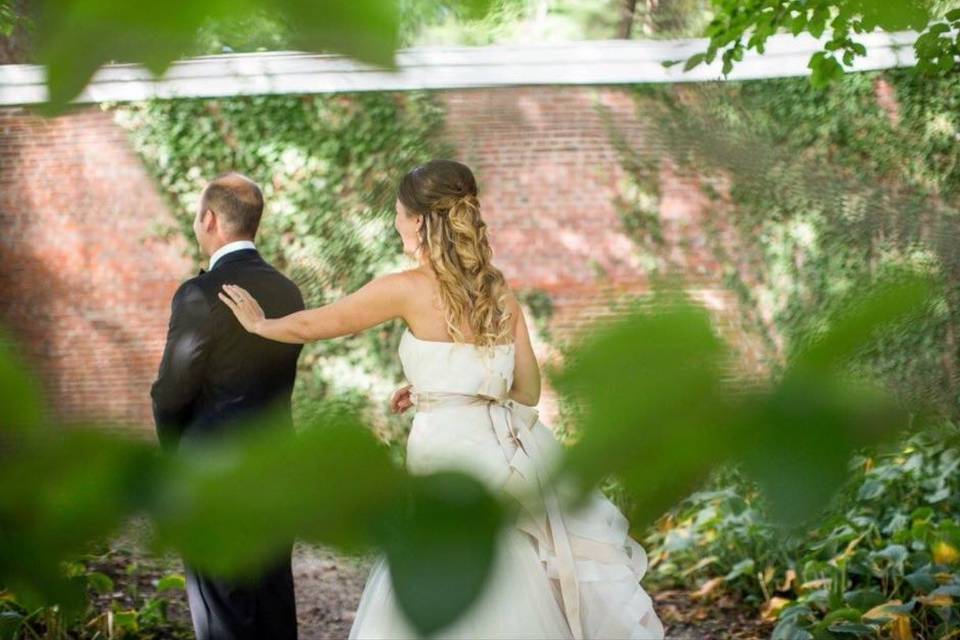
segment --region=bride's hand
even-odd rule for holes
[[[411,385],[407,385],[395,391],[390,402],[390,408],[392,413],[397,414],[401,414],[414,405],[411,399]]]
[[[251,294],[239,286],[226,284],[223,288],[223,293],[218,294],[221,300],[230,308],[244,328],[249,332],[257,334],[261,324],[265,319],[265,314],[260,306]]]

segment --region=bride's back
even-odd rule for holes
[[[439,283],[436,276],[428,268],[420,267],[404,272],[405,279],[408,283],[407,294],[410,298],[408,317],[405,318],[409,328],[415,337],[431,342],[458,342],[449,330]],[[512,293],[507,289],[502,311],[509,315],[509,330],[498,344],[514,344],[513,327],[519,308]],[[459,326],[463,344],[472,344],[476,343],[473,329],[465,319]]]
[[[457,343],[484,352],[506,345],[514,345],[515,361],[512,372],[515,382],[510,396],[526,404],[536,404],[540,394],[539,371],[520,309],[501,272],[494,265],[485,222],[482,217],[476,181],[470,169],[461,163],[447,160],[434,160],[411,171],[400,180],[397,196],[395,226],[402,239],[405,253],[418,259],[419,267],[403,274],[404,290],[408,296],[403,305],[403,316],[415,338],[435,343]]]

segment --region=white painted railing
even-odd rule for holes
[[[397,68],[390,72],[338,56],[285,52],[219,55],[177,61],[160,79],[139,65],[108,65],[99,70],[76,102],[130,101],[151,98],[212,97],[263,94],[299,94],[365,91],[392,91],[530,85],[602,85],[644,83],[702,82],[722,79],[720,61],[684,72],[681,64],[666,68],[663,62],[684,59],[707,48],[707,39],[652,41],[600,41],[526,45],[502,45],[486,47],[418,48],[399,51],[396,56]],[[803,35],[778,34],[769,38],[764,55],[748,52],[726,79],[737,80],[808,75],[809,56],[821,49],[825,40]],[[857,59],[852,70],[861,71],[913,65],[915,32],[876,33],[859,36],[869,55]],[[22,105],[46,101],[45,68],[32,65],[1,65],[0,70],[0,105]]]

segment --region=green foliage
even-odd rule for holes
[[[672,584],[692,587],[705,578],[722,577],[726,590],[740,594],[750,603],[760,605],[774,588],[775,581],[782,582],[791,564],[794,552],[803,544],[803,537],[789,530],[783,530],[772,524],[764,507],[765,502],[757,486],[734,467],[727,465],[713,472],[705,487],[687,496],[662,517],[646,539],[653,569],[651,576],[659,584]],[[774,567],[773,573],[766,567]]]
[[[884,276],[914,269],[934,274],[946,284],[921,314],[852,356],[849,367],[883,382],[905,400],[929,404],[952,416],[959,410],[956,335],[960,324],[957,284],[960,280],[954,240],[960,233],[960,152],[954,140],[960,130],[957,77],[926,81],[905,70],[891,73],[850,75],[823,91],[799,79],[702,86],[690,91],[644,88],[637,93],[640,117],[650,121],[661,153],[642,155],[621,147],[624,166],[633,176],[620,211],[647,261],[662,272],[675,269],[659,231],[659,166],[667,161],[683,175],[696,175],[716,215],[703,216],[707,247],[723,267],[722,278],[739,296],[745,327],[764,339],[767,367],[777,376],[791,355],[819,336],[829,316],[843,313],[858,290]],[[882,107],[877,95],[886,86],[898,96],[894,112]]]
[[[956,427],[951,427],[912,436],[902,445],[853,460],[856,474],[846,492],[842,508],[810,537],[817,540],[797,565],[800,581],[794,611],[786,610],[779,628],[784,629],[808,625],[815,634],[827,625],[817,619],[829,610],[844,607],[860,614],[857,622],[872,625],[874,631],[899,618],[928,637],[944,637],[960,629],[960,573],[958,569],[960,489],[957,482],[960,459]],[[816,584],[803,589],[804,582],[829,579],[836,597],[822,593]],[[884,616],[874,608],[885,603]]]
[[[289,48],[323,52],[332,51],[388,68],[393,66],[393,54],[399,43],[399,6],[394,0],[355,0],[351,2],[296,0],[188,0],[146,5],[115,0],[42,0],[36,22],[36,57],[47,69],[50,113],[59,111],[82,90],[98,67],[113,61],[142,63],[155,74],[162,74],[173,60],[207,45],[217,46],[218,34],[230,33],[244,48],[283,43]],[[470,16],[481,15],[487,10],[488,0],[463,0],[445,5],[461,8]],[[256,20],[269,15],[265,25],[257,25]]]
[[[712,332],[707,314],[687,301],[667,299],[659,303],[655,314],[636,309],[627,320],[590,338],[565,370],[552,377],[557,390],[582,405],[584,412],[579,439],[567,464],[589,487],[612,472],[623,482],[636,509],[632,519],[652,520],[700,482],[710,465],[727,458],[732,427],[727,399],[719,385],[719,366],[723,359],[725,347]],[[684,400],[691,397],[698,398],[694,404]]]
[[[396,183],[405,171],[427,160],[447,154],[437,134],[443,123],[443,111],[432,95],[413,93],[322,96],[270,96],[216,100],[155,101],[117,107],[117,120],[130,131],[131,141],[171,203],[177,224],[156,229],[160,237],[184,238],[199,263],[192,230],[199,194],[206,181],[227,170],[241,171],[263,187],[266,205],[257,244],[264,257],[299,283],[309,307],[334,301],[385,272],[395,271],[407,265],[393,224]],[[304,349],[295,397],[297,419],[309,420],[313,402],[336,397],[339,402],[365,407],[370,397],[382,400],[370,415],[385,440],[400,441],[407,421],[389,417],[385,404],[401,375],[395,352],[402,327],[392,323],[357,336],[309,345]]]
[[[846,355],[876,340],[875,327],[897,325],[913,315],[933,291],[929,279],[921,275],[887,280],[861,292],[848,317],[835,315],[818,341],[792,358],[780,380],[762,388],[740,389],[742,380],[729,381],[723,374],[730,352],[714,333],[708,313],[671,290],[659,291],[646,307],[629,314],[624,321],[598,333],[576,349],[564,371],[553,377],[558,389],[583,404],[582,435],[570,452],[565,469],[590,488],[610,473],[617,475],[629,495],[636,527],[648,522],[702,483],[717,466],[730,461],[740,461],[770,499],[777,520],[796,526],[817,517],[824,503],[843,480],[846,461],[855,448],[887,438],[907,425],[907,415],[867,381],[853,380],[840,366]]]
[[[955,68],[960,52],[960,9],[940,10],[942,4],[955,7],[955,3],[936,3],[929,0],[791,0],[714,0],[715,14],[705,31],[710,40],[707,50],[687,59],[686,70],[703,63],[712,63],[719,54],[723,63],[723,74],[727,75],[743,57],[745,51],[753,49],[762,54],[768,38],[777,33],[788,32],[794,34],[807,33],[819,39],[828,32],[823,50],[815,52],[810,58],[811,82],[814,87],[822,87],[842,76],[845,68],[851,66],[856,58],[868,55],[864,45],[856,41],[856,35],[876,30],[895,31],[910,29],[923,32],[914,45],[918,72],[927,75],[948,74]]]
[[[24,624],[33,610],[49,617],[44,626],[75,620],[84,610],[84,590],[109,588],[105,577],[70,568],[77,557],[135,513],[146,513],[156,525],[156,543],[162,547],[172,546],[193,566],[224,575],[244,576],[270,561],[280,547],[297,537],[354,551],[374,545],[386,549],[397,571],[392,575],[400,604],[415,627],[427,635],[450,624],[479,594],[489,570],[496,534],[503,522],[504,507],[474,478],[455,473],[413,477],[394,465],[386,449],[375,440],[357,413],[335,406],[318,416],[319,424],[297,433],[274,431],[269,415],[249,425],[237,425],[237,440],[185,449],[175,457],[159,457],[147,443],[78,427],[67,431],[40,425],[31,430],[5,430],[0,459],[0,583],[11,623]],[[113,619],[132,630],[162,614],[157,603],[144,612],[117,612]],[[12,396],[3,388],[2,406],[28,404],[36,399]],[[418,599],[428,580],[432,601]]]
[[[549,342],[552,338],[549,328],[549,325],[555,311],[553,301],[549,294],[539,289],[529,289],[517,292],[518,300],[528,313],[527,317],[531,319],[535,330],[540,338]]]
[[[68,616],[76,614],[83,605],[83,585],[77,581],[61,580],[61,562],[84,551],[88,545],[112,532],[129,512],[140,507],[157,468],[153,448],[146,443],[121,441],[107,433],[77,429],[65,432],[39,428],[28,433],[9,433],[1,454],[0,478],[5,489],[0,495],[0,522],[4,523],[0,548],[0,573],[5,587],[15,592],[19,601],[32,610],[46,602],[58,602]]]
[[[637,2],[631,16],[624,17],[625,7],[621,0],[494,0],[485,14],[474,17],[420,0],[403,0],[404,26],[403,41],[420,45],[467,45],[480,46],[508,42],[594,40],[606,40],[625,37],[622,31],[625,19],[631,26],[630,37],[645,38],[683,37],[700,35],[709,18],[709,0],[662,0],[658,2]]]
[[[960,530],[957,526],[960,497],[957,469],[960,464],[960,431],[949,425],[909,436],[895,446],[871,447],[850,459],[851,476],[829,507],[827,515],[817,526],[801,532],[783,531],[769,522],[768,501],[736,470],[730,467],[712,477],[711,488],[690,495],[660,521],[658,529],[647,539],[649,547],[657,550],[652,574],[658,582],[690,585],[719,577],[722,591],[737,593],[754,604],[777,603],[781,608],[773,638],[831,638],[861,625],[865,637],[878,637],[896,623],[930,638],[948,637],[960,627]]]
[[[289,438],[263,426],[252,431],[250,438],[214,447],[185,451],[170,463],[151,503],[156,506],[157,532],[163,541],[175,547],[190,565],[215,574],[242,573],[254,570],[297,535],[355,552],[373,545],[374,518],[403,496],[403,476],[393,467],[388,454],[354,413],[337,407],[317,416],[317,422],[302,430],[297,438]],[[349,478],[349,491],[330,478]],[[237,496],[243,496],[244,505],[237,504]]]
[[[349,3],[333,2],[316,3],[299,0],[246,0],[242,2],[215,0],[200,2],[185,0],[171,3],[140,5],[121,1],[83,0],[44,0],[37,22],[37,58],[47,67],[51,106],[59,109],[80,92],[97,68],[110,61],[143,62],[154,74],[161,74],[173,60],[192,48],[198,31],[209,20],[229,20],[243,14],[256,11],[284,15],[295,28],[291,39],[300,46],[317,51],[332,50],[380,65],[391,66],[397,41],[396,31],[397,15],[394,3],[384,0],[361,0]]]
[[[183,55],[211,55],[215,54],[289,50],[293,48],[292,30],[288,22],[282,14],[254,11],[248,14],[233,15],[219,20],[208,19],[198,30],[190,49]]]
[[[491,569],[496,546],[496,536],[503,522],[502,507],[480,484],[467,476],[450,473],[413,479],[412,499],[392,506],[396,511],[376,524],[383,534],[382,541],[390,568],[395,594],[400,605],[427,634],[445,627],[470,605],[485,583]]]
[[[480,594],[490,568],[496,536],[514,508],[504,496],[493,497],[477,479],[454,472],[415,477],[394,465],[355,411],[335,405],[316,415],[316,423],[296,433],[272,431],[269,415],[239,429],[235,441],[185,448],[175,457],[155,457],[147,444],[80,428],[65,432],[40,425],[31,430],[7,430],[0,454],[0,536],[0,582],[30,607],[52,602],[79,613],[83,584],[60,569],[92,542],[109,534],[126,517],[143,511],[155,522],[158,544],[173,547],[193,566],[227,575],[243,575],[256,570],[294,537],[353,551],[372,545],[387,551],[399,604],[416,628],[428,635],[449,625]],[[556,380],[586,406],[583,435],[559,469],[559,480],[586,491],[612,471],[620,476],[632,499],[648,517],[682,495],[719,463],[743,456],[762,487],[776,499],[806,489],[826,497],[835,478],[831,465],[864,440],[881,438],[903,423],[887,399],[861,386],[853,387],[815,344],[778,385],[739,396],[730,392],[718,373],[726,350],[711,332],[708,315],[673,292],[661,291],[657,313],[643,311],[611,326],[571,353],[571,364]],[[929,286],[922,278],[905,279],[866,293],[852,322],[834,321],[818,342],[844,351],[871,339],[875,327],[897,321],[927,294]],[[781,507],[778,513],[794,522],[818,515],[818,504],[810,501]],[[786,446],[794,447],[802,464],[766,466],[755,461],[782,456]],[[34,401],[3,394],[1,406]],[[140,614],[123,613],[124,625],[140,625]]]
[[[724,267],[723,280],[739,295],[745,326],[766,337],[769,367],[774,378],[788,381],[796,364],[829,360],[858,380],[877,380],[897,394],[899,404],[940,415],[915,414],[913,424],[936,423],[957,415],[956,334],[958,176],[957,77],[926,80],[906,70],[879,74],[848,75],[821,91],[798,79],[702,86],[691,90],[638,87],[637,98],[663,153],[646,155],[621,147],[624,166],[632,174],[620,208],[628,229],[649,263],[662,272],[674,271],[660,221],[659,169],[665,162],[685,176],[696,175],[711,204],[704,223],[708,248]],[[956,428],[947,427],[915,435],[893,448],[877,447],[866,430],[854,441],[838,443],[838,430],[820,416],[821,393],[799,387],[774,405],[808,417],[806,430],[755,430],[753,442],[704,488],[685,499],[663,519],[648,542],[657,578],[707,590],[737,592],[772,616],[783,606],[774,638],[904,637],[908,628],[930,638],[948,637],[957,630],[957,565],[952,551],[958,503]],[[878,280],[913,271],[932,274],[941,284],[899,324],[874,333],[869,345],[859,342],[872,331],[861,325],[850,302]],[[775,524],[777,513],[793,501],[826,505],[827,487],[841,480],[850,449],[859,451],[850,464],[853,475],[817,525],[785,530]],[[788,477],[814,460],[821,474],[800,482]],[[879,92],[895,91],[896,105],[883,107]],[[797,423],[784,413],[770,422],[781,426]],[[874,424],[866,400],[863,426]]]
[[[0,0],[0,36],[9,37],[15,29],[20,19],[14,9],[13,0]]]
[[[18,600],[14,592],[0,590],[0,639],[11,640],[41,637],[50,640],[65,640],[69,638],[81,638],[95,640],[114,637],[157,638],[193,638],[192,628],[188,631],[179,621],[172,620],[168,614],[171,592],[185,590],[185,577],[176,573],[170,573],[159,579],[154,593],[141,593],[137,585],[139,567],[135,564],[128,564],[125,571],[115,580],[96,568],[104,557],[91,552],[78,559],[60,564],[63,574],[70,577],[89,598],[82,611],[66,611],[59,604],[28,605]]]

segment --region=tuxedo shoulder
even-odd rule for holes
[[[205,316],[211,311],[213,306],[209,295],[202,285],[198,277],[194,277],[182,283],[178,288],[173,297],[172,306],[175,313],[185,313],[196,316]]]
[[[200,274],[202,275],[195,276],[181,283],[176,292],[175,297],[176,298],[192,297],[202,293],[204,288],[202,284],[202,279],[205,274]]]
[[[211,308],[216,307],[219,301],[218,295],[222,290],[223,285],[227,283],[237,283],[235,278],[231,278],[230,274],[224,269],[219,269],[212,271],[205,271],[191,278],[183,283],[180,288],[184,295],[198,299],[202,297]]]
[[[283,272],[278,269],[269,263],[265,262],[266,266],[272,271],[276,283],[286,288],[287,292],[301,298],[303,297],[298,284]]]

